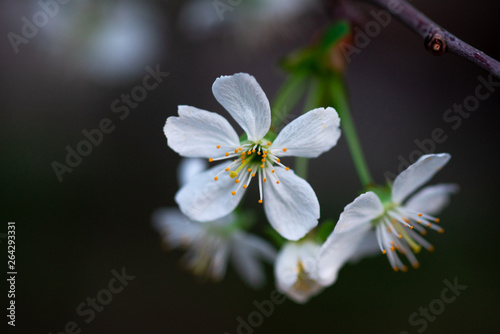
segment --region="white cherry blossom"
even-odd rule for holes
[[[446,153],[425,155],[399,175],[395,180],[391,189],[374,189],[363,194],[358,197],[344,209],[334,230],[322,247],[319,256],[319,276],[322,283],[327,285],[332,284],[336,281],[339,269],[348,261],[354,261],[364,256],[377,252],[381,252],[387,256],[391,266],[396,271],[406,271],[408,267],[404,264],[399,255],[405,256],[410,264],[415,268],[420,267],[415,255],[423,248],[433,252],[434,247],[421,236],[427,234],[426,227],[443,234],[444,229],[438,225],[440,220],[434,216],[449,203],[449,196],[458,191],[458,186],[454,184],[441,184],[424,188],[409,198],[408,197],[429,180],[449,161],[450,155]]]
[[[187,267],[195,274],[218,281],[224,277],[229,260],[244,281],[249,285],[255,288],[261,287],[266,282],[261,260],[272,264],[276,256],[276,251],[270,244],[254,235],[242,230],[240,224],[242,217],[235,213],[230,214],[214,221],[203,223],[192,221],[175,208],[164,208],[156,211],[153,215],[153,225],[162,236],[165,246],[172,249],[181,248],[187,249],[184,261]],[[200,159],[184,159],[179,166],[179,184],[184,184],[205,170],[206,162]]]
[[[198,221],[212,221],[228,214],[235,209],[252,180],[256,178],[259,189],[259,203],[263,203],[269,223],[284,237],[290,240],[298,240],[318,224],[319,212],[319,202],[311,186],[282,163],[281,158],[289,156],[314,158],[334,147],[340,136],[340,120],[336,111],[332,108],[317,108],[306,113],[285,126],[273,142],[267,137],[271,123],[271,112],[268,99],[254,77],[243,73],[230,76],[224,76],[217,78],[212,87],[214,96],[247,134],[240,139],[236,132],[225,118],[215,113],[189,106],[179,106],[178,117],[173,116],[168,118],[164,129],[169,146],[182,156],[207,158],[211,162],[230,159],[230,161],[219,164],[203,173],[180,189],[175,198],[182,212],[192,219]]]

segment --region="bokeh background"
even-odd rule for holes
[[[31,19],[41,8],[36,1],[1,0],[0,5],[0,127],[1,233],[7,233],[7,221],[16,221],[17,308],[16,327],[7,331],[23,333],[63,333],[66,323],[74,320],[85,333],[237,333],[237,317],[247,318],[255,309],[253,301],[268,300],[273,287],[272,268],[268,267],[269,284],[261,291],[250,290],[230,268],[225,279],[219,284],[201,282],[180,267],[181,252],[164,252],[160,237],[151,226],[151,214],[156,208],[174,206],[179,156],[168,148],[162,129],[167,117],[176,114],[176,105],[187,104],[228,115],[215,100],[210,89],[216,77],[243,71],[253,74],[271,100],[286,76],[276,65],[281,57],[310,41],[312,35],[328,24],[330,17],[319,7],[307,7],[299,14],[292,13],[297,1],[279,1],[269,20],[255,21],[246,14],[257,11],[244,2],[225,14],[221,23],[210,4],[186,11],[190,1],[69,1],[15,53],[8,36],[11,31],[20,35],[24,17]],[[406,159],[416,147],[414,140],[428,138],[434,128],[443,128],[448,139],[435,147],[435,152],[451,152],[452,160],[432,182],[457,182],[462,189],[440,216],[447,233],[427,235],[437,251],[418,254],[422,268],[394,274],[383,256],[363,260],[358,264],[344,267],[336,284],[303,306],[286,300],[253,333],[416,333],[420,327],[409,324],[409,316],[440,296],[446,279],[468,286],[465,291],[426,327],[425,333],[497,333],[500,295],[498,193],[500,186],[498,158],[500,93],[496,91],[455,130],[443,121],[443,112],[475,93],[479,77],[488,73],[453,55],[435,57],[423,49],[423,40],[395,20],[354,57],[346,74],[352,100],[352,111],[373,176],[382,183],[384,171],[397,172],[400,155]],[[499,4],[486,0],[414,0],[416,6],[448,30],[497,59],[500,58]],[[361,189],[343,137],[336,148],[310,163],[310,180],[322,204],[322,219],[337,218],[345,205],[352,201]],[[54,161],[65,162],[67,144],[73,148],[84,138],[81,131],[95,129],[103,118],[111,119],[115,128],[80,164],[59,183],[51,165]],[[76,306],[108,286],[112,270],[124,268],[136,278],[87,324],[75,313]],[[146,66],[157,67],[170,75],[123,119],[111,110],[112,102],[142,83]],[[261,227],[266,225],[263,211],[253,204],[252,191],[242,205],[256,208]],[[5,238],[0,244],[5,274],[7,262]],[[369,15],[370,7],[354,1],[361,14]],[[6,285],[2,285],[2,307],[7,308]],[[291,21],[281,20],[289,10]],[[8,321],[2,313],[2,327]]]

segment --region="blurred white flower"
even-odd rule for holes
[[[350,204],[345,207],[333,232],[322,247],[319,256],[319,278],[323,284],[332,284],[336,281],[338,272],[346,261],[352,261],[379,251],[386,254],[391,265],[395,271],[407,271],[406,267],[397,254],[405,255],[413,267],[417,268],[419,264],[414,254],[419,252],[423,247],[430,251],[434,249],[432,245],[420,236],[426,234],[425,227],[436,230],[440,233],[445,232],[440,226],[436,225],[440,220],[433,216],[443,209],[449,202],[449,196],[458,191],[458,186],[454,184],[441,184],[424,188],[407,200],[410,195],[427,182],[449,161],[450,155],[446,153],[425,155],[398,176],[390,190],[378,189],[364,193],[358,197]]]
[[[161,234],[166,245],[171,248],[183,248],[188,249],[183,261],[194,274],[210,278],[216,281],[220,280],[224,277],[229,259],[240,276],[246,283],[255,288],[261,287],[265,281],[265,277],[261,261],[272,263],[276,255],[275,249],[265,241],[249,233],[240,230],[237,224],[237,216],[232,214],[212,222],[202,223],[191,221],[178,210],[173,208],[158,210],[153,216],[153,221],[157,231]]]
[[[255,288],[261,287],[265,281],[265,275],[262,267],[261,260],[272,263],[276,256],[276,251],[272,246],[263,240],[241,229],[241,223],[243,218],[234,213],[213,221],[204,223],[192,221],[175,208],[158,209],[153,215],[153,223],[158,232],[162,235],[165,245],[173,249],[178,248],[186,248],[187,252],[184,258],[184,262],[190,270],[197,275],[211,278],[216,281],[221,280],[225,274],[229,257],[232,264],[244,281],[251,286]],[[199,159],[183,159],[178,169],[179,181],[181,186],[203,172],[206,166],[206,161]]]
[[[320,249],[320,245],[311,241],[302,241],[297,243],[289,242],[281,249],[276,259],[275,266],[275,278],[278,290],[290,298],[299,303],[306,303],[312,296],[316,295],[323,290],[324,285],[319,282],[317,274],[318,268],[317,257]]]
[[[228,214],[236,208],[244,192],[254,177],[258,179],[260,195],[259,203],[263,203],[269,223],[284,237],[291,240],[298,240],[318,224],[319,212],[319,202],[311,186],[281,163],[280,157],[289,156],[316,157],[335,146],[340,135],[338,113],[332,108],[317,108],[306,113],[285,126],[273,143],[264,137],[270,131],[271,119],[271,111],[266,95],[253,76],[241,73],[230,76],[222,76],[215,81],[212,88],[216,98],[246,132],[246,138],[240,140],[236,132],[225,118],[218,114],[188,106],[179,106],[179,117],[169,117],[164,128],[169,146],[181,155],[187,157],[203,157],[213,161],[231,159],[231,163],[222,163],[199,175],[179,190],[175,198],[182,212],[192,219],[198,221],[209,221],[217,219]]]
[[[135,79],[143,74],[145,67],[157,61],[165,46],[165,39],[161,31],[163,18],[159,15],[159,11],[147,2],[106,0],[104,1],[88,0],[73,2],[59,8],[59,11],[41,31],[43,35],[37,42],[47,49],[59,66],[64,65],[68,68],[67,72],[79,74],[101,82],[113,84]]]
[[[180,16],[180,27],[193,38],[204,38],[215,32],[232,32],[236,42],[244,46],[259,46],[269,41],[274,37],[290,35],[290,31],[297,28],[295,21],[321,6],[320,1],[316,0],[238,0],[234,1],[218,0],[194,0],[187,3],[182,10]],[[302,18],[299,29],[304,29],[307,21]]]

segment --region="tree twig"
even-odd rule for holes
[[[414,31],[424,39],[426,48],[436,55],[441,55],[447,52],[455,54],[466,59],[480,67],[490,72],[500,79],[500,62],[489,56],[483,52],[464,42],[435,23],[405,0],[364,0],[378,6],[386,10],[390,10],[393,15],[404,24]]]

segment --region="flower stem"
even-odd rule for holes
[[[289,75],[285,82],[281,87],[278,92],[272,107],[272,115],[271,130],[276,131],[287,118],[289,113],[297,103],[302,96],[304,91],[303,86],[306,76],[302,74],[293,73]]]
[[[346,138],[349,149],[357,172],[363,187],[364,188],[373,182],[364,157],[352,117],[351,117],[349,105],[347,98],[347,92],[343,78],[338,74],[328,75],[326,80],[329,87],[329,94],[340,116],[341,122],[341,127]]]
[[[306,101],[304,107],[304,113],[309,111],[320,106],[321,106],[321,102],[324,92],[320,87],[319,83],[317,79],[314,78],[309,80],[310,86],[308,92]],[[295,157],[295,171],[298,176],[304,179],[307,179],[308,167],[308,163],[309,159],[302,157]]]

